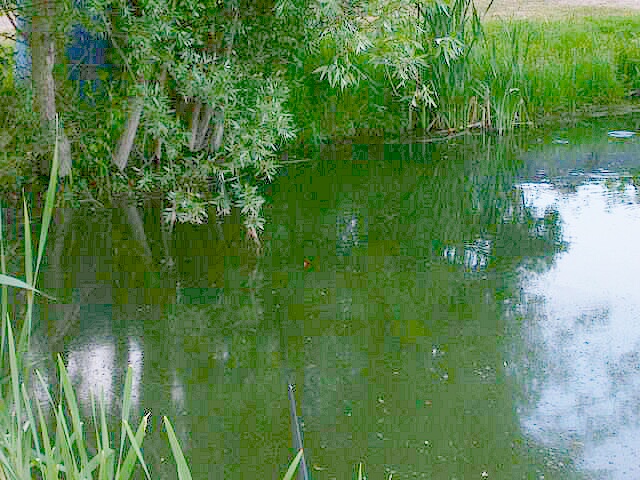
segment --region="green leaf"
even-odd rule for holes
[[[283,476],[283,480],[291,480],[293,477],[302,458],[303,454],[303,449],[299,449],[298,453],[294,459],[291,463],[284,477]]]
[[[166,416],[164,416],[163,421],[167,430],[170,444],[177,466],[178,476],[179,480],[191,480],[192,478],[181,448],[172,426],[170,422]]]
[[[55,195],[57,187],[59,163],[59,132],[58,119],[56,116],[56,138],[53,157],[49,179],[49,183],[46,195],[41,227],[36,264],[36,268],[34,282],[34,286],[38,275],[39,269],[44,253],[50,223],[55,202]]]
[[[56,464],[47,425],[47,422],[44,417],[40,403],[41,402],[36,401],[36,407],[38,412],[39,426],[44,447],[44,461],[46,465],[46,473],[42,472],[44,478],[57,478],[57,464]],[[37,373],[38,377],[42,387],[48,392],[47,386],[38,371]],[[50,396],[48,401],[52,404]]]
[[[120,478],[120,473],[122,457],[124,450],[124,444],[126,436],[126,431],[125,422],[128,422],[131,403],[132,379],[132,369],[130,365],[127,370],[123,395],[121,423],[121,427],[120,448],[118,458],[118,466],[116,474],[116,478]]]
[[[80,455],[81,463],[81,468],[84,468],[88,462],[87,449],[84,443],[83,426],[74,390],[63,362],[62,357],[58,354],[58,363],[60,378],[63,392],[67,402],[67,406],[70,412],[73,431],[72,438],[75,438],[75,442]]]
[[[136,434],[134,435],[127,420],[123,420],[123,426],[126,432],[132,447],[128,452],[121,469],[118,478],[125,480],[130,478],[132,473],[135,460],[134,454],[136,455],[145,472],[147,478],[150,479],[150,477],[148,469],[142,455],[141,448],[143,442],[150,413],[147,413],[140,422]]]
[[[9,352],[9,359],[11,383],[11,388],[13,395],[13,399],[15,411],[15,425],[18,427],[15,429],[16,437],[15,454],[17,458],[17,463],[16,467],[19,472],[23,471],[22,457],[23,453],[22,448],[22,437],[21,430],[22,420],[20,394],[19,396],[20,389],[19,370],[15,347],[15,343],[11,326],[11,322],[7,322],[7,333]]]
[[[4,285],[27,290],[32,292],[37,293],[45,297],[54,300],[56,299],[44,293],[33,287],[29,284],[23,281],[11,276],[3,274],[0,274],[0,285]]]

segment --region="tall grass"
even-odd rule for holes
[[[473,20],[463,29],[461,2],[452,1],[447,9],[437,5],[424,11],[425,42],[435,35],[458,32],[457,38],[465,43],[464,53],[457,59],[448,63],[444,57],[421,72],[424,84],[433,86],[437,105],[433,107],[420,102],[413,111],[418,117],[410,124],[423,130],[457,130],[473,127],[492,129],[502,133],[524,125],[543,122],[547,116],[587,114],[591,108],[624,105],[631,101],[629,93],[640,90],[640,15],[577,16],[567,19],[546,20],[541,18],[506,20],[490,20],[483,23],[481,33]],[[334,135],[343,135],[354,127],[384,128],[387,132],[402,133],[400,126],[406,125],[403,115],[414,94],[412,87],[396,95],[390,95],[384,81],[372,66],[361,65],[373,83],[361,86],[355,91],[338,94],[323,84],[311,82],[304,97],[293,101],[304,114],[301,123],[320,120],[324,131]],[[309,107],[308,94],[324,99]],[[334,114],[327,115],[317,110],[331,104]]]
[[[576,16],[569,21],[565,19],[549,21],[541,19],[491,20],[483,25],[482,39],[461,58],[450,64],[442,61],[430,69],[431,80],[438,93],[438,107],[428,128],[456,130],[471,127],[491,128],[503,133],[523,124],[529,124],[550,114],[575,114],[595,106],[609,106],[624,103],[629,93],[640,86],[640,15],[602,17]],[[431,14],[426,20],[441,29],[439,17]]]
[[[42,217],[41,228],[36,252],[33,244],[29,211],[24,200],[25,281],[7,275],[2,220],[0,215],[0,284],[2,288],[2,330],[0,350],[0,370],[3,380],[0,384],[0,478],[22,480],[37,478],[45,480],[97,478],[101,480],[134,478],[136,467],[142,470],[147,479],[152,477],[144,460],[142,450],[149,415],[144,416],[135,427],[130,424],[132,369],[128,370],[125,383],[120,424],[119,442],[115,443],[114,437],[107,427],[104,400],[92,398],[92,428],[94,447],[90,447],[84,423],[80,415],[76,396],[62,359],[58,356],[58,368],[60,379],[60,391],[56,401],[49,392],[48,387],[36,371],[37,380],[46,394],[48,408],[53,418],[51,424],[40,402],[34,395],[25,359],[29,348],[35,294],[43,294],[37,290],[37,281],[44,253],[55,201],[58,173],[58,151],[56,142],[48,187]],[[8,287],[25,289],[27,303],[18,339],[16,340],[8,306]],[[179,480],[191,480],[191,475],[171,424],[165,416],[164,423],[175,460]]]
[[[507,120],[517,117],[514,111],[520,103],[520,122],[525,111],[531,117],[561,112],[572,113],[597,105],[610,105],[623,102],[631,89],[640,85],[640,15],[637,16],[596,18],[587,16],[574,17],[569,21],[564,20],[546,21],[535,19],[530,20],[496,21],[485,24],[486,40],[483,47],[475,52],[475,67],[472,75],[477,78],[483,78],[491,94],[494,104],[509,98],[502,109],[496,106],[495,115],[504,109]]]
[[[577,16],[569,20],[524,19],[507,21],[493,20],[484,24],[484,38],[465,60],[464,65],[454,65],[447,70],[457,73],[449,79],[442,74],[443,66],[434,69],[439,87],[440,98],[438,115],[441,120],[435,127],[446,128],[464,128],[470,125],[496,129],[501,133],[551,114],[575,114],[595,106],[609,106],[624,103],[630,91],[640,85],[640,15],[619,17],[614,16],[604,17]]]

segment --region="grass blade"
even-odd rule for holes
[[[59,163],[58,145],[58,120],[56,117],[56,137],[52,164],[49,179],[49,183],[46,195],[41,227],[36,264],[35,276],[36,280],[44,253],[50,223],[55,202],[55,195],[57,187]]]
[[[33,254],[32,247],[31,228],[29,215],[25,197],[23,196],[24,225],[25,247],[25,271],[26,283],[33,287],[35,286],[33,276]],[[31,329],[33,305],[33,292],[27,289],[27,310],[25,320],[20,335],[20,339],[18,343],[18,351],[22,353],[27,351]]]
[[[125,480],[130,478],[134,463],[134,459],[133,454],[134,452],[143,468],[147,478],[150,480],[150,474],[142,456],[141,447],[144,437],[150,414],[148,413],[143,418],[139,426],[135,436],[132,431],[128,422],[124,420],[123,425],[126,430],[128,436],[132,447],[127,454],[119,479]]]
[[[103,461],[103,457],[105,456],[105,451],[100,450],[94,457],[90,459],[80,472],[80,478],[85,479],[92,479],[94,470],[98,468]]]
[[[131,475],[135,463],[135,456],[138,452],[134,449],[129,449],[120,470],[120,476],[117,478],[128,479]],[[146,414],[143,418],[138,428],[134,439],[140,452],[143,441],[146,432],[146,428],[148,424],[148,419],[150,414]],[[142,464],[146,472],[147,470],[146,466],[141,456],[139,456],[140,461]],[[128,421],[125,425],[128,426]]]
[[[22,382],[21,387],[22,399],[24,403],[24,409],[30,431],[32,436],[34,447],[37,453],[41,452],[39,439],[37,433],[35,418],[32,407],[32,402],[28,395],[25,384]]]
[[[131,403],[132,379],[132,375],[133,373],[130,365],[127,370],[123,395],[122,411],[121,418],[121,426],[120,447],[118,459],[118,468],[115,476],[120,479],[120,471],[126,435],[125,422],[128,422]]]
[[[15,412],[15,433],[16,449],[15,453],[17,462],[16,468],[20,474],[24,471],[23,466],[23,454],[21,429],[22,421],[22,415],[20,393],[20,387],[18,363],[15,347],[14,339],[11,322],[7,322],[7,333],[9,356],[9,361],[11,385]]]
[[[56,411],[56,419],[57,423],[56,432],[56,437],[55,446],[59,449],[62,461],[62,466],[68,477],[66,478],[78,478],[79,474],[78,467],[76,462],[68,427],[66,421],[62,405],[60,402]]]
[[[190,471],[188,467],[178,440],[176,436],[173,428],[170,422],[166,416],[164,416],[163,421],[166,427],[172,452],[177,465],[178,476],[179,480],[190,480],[192,479]]]
[[[363,468],[363,464],[361,461],[359,464],[358,476],[358,480],[365,480],[366,478],[364,474]]]
[[[73,437],[80,455],[81,464],[81,468],[84,468],[88,464],[88,459],[86,445],[84,444],[83,425],[81,419],[77,402],[74,391],[64,364],[60,355],[58,355],[58,365],[62,389],[70,412],[73,431]]]
[[[298,466],[302,458],[303,454],[303,449],[299,449],[298,453],[294,459],[291,463],[284,477],[283,476],[283,480],[291,480],[295,474]]]
[[[18,476],[14,469],[12,468],[13,464],[1,450],[0,453],[0,465],[4,472],[3,472],[6,478],[18,478]]]
[[[2,304],[2,327],[0,350],[0,364],[4,359],[4,353],[6,338],[6,324],[8,316],[8,288],[3,283],[2,288],[1,304]],[[2,216],[2,209],[0,203],[0,271],[3,275],[7,275],[6,262],[6,257],[4,245],[4,238]]]
[[[114,453],[108,457],[108,461],[109,460],[106,464],[105,469],[105,475],[109,475],[108,479],[113,475],[115,458],[115,451],[111,447],[109,439],[109,432],[107,427],[104,398],[103,392],[101,391],[99,401],[99,407],[102,442],[103,448],[107,448]]]
[[[22,281],[14,277],[4,274],[0,274],[0,285],[5,286],[10,286],[15,288],[19,288],[35,293],[37,293],[43,296],[52,300],[56,299],[40,291],[35,288],[30,284]]]
[[[33,285],[33,255],[32,242],[30,218],[26,201],[26,196],[25,198],[23,194],[23,203],[24,225],[25,247],[25,273],[26,279],[28,284]]]
[[[48,430],[47,423],[44,417],[40,403],[41,402],[36,401],[36,405],[38,413],[39,422],[39,426],[43,442],[45,455],[44,458],[46,466],[46,474],[43,473],[45,478],[57,478],[57,466],[54,458],[54,454],[51,445],[51,441]],[[43,387],[47,389],[43,379],[37,371],[38,377]]]

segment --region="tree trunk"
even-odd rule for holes
[[[214,113],[214,109],[208,105],[205,107],[205,112],[200,124],[198,136],[196,144],[196,150],[200,150],[206,147],[206,139],[209,128],[209,125]]]
[[[115,154],[114,152],[113,160],[114,164],[122,171],[126,168],[140,121],[144,103],[142,97],[134,97],[131,102],[131,111],[125,125],[124,131],[121,136]]]
[[[202,107],[202,103],[197,99],[193,109],[191,120],[191,135],[189,144],[189,148],[191,151],[195,151],[197,143],[196,143],[199,130],[200,111]]]
[[[210,147],[213,152],[218,152],[218,151],[222,145],[222,143],[224,132],[224,111],[221,110],[217,113],[216,118],[217,121],[214,135],[212,135]]]
[[[39,112],[42,129],[52,141],[55,133],[56,106],[55,101],[55,83],[53,75],[53,70],[55,63],[55,43],[54,30],[56,14],[55,0],[38,0],[33,2],[33,11],[31,21],[32,32],[31,37],[32,72],[32,82],[35,99],[34,109]],[[60,160],[61,164],[60,175],[69,174],[71,167],[70,144],[64,133],[60,135]],[[43,157],[39,165],[34,165],[34,169],[37,173],[48,174],[50,169],[49,158]]]
[[[71,144],[69,140],[66,136],[62,128],[59,133],[58,144],[58,152],[60,164],[59,171],[59,177],[65,177],[70,175],[72,166],[71,153]]]
[[[52,127],[56,116],[55,97],[55,87],[53,75],[53,69],[55,62],[55,43],[53,33],[55,10],[54,0],[39,0],[33,2],[32,29],[32,61],[33,87],[35,92],[36,108],[40,115],[42,125],[46,128]]]
[[[162,156],[162,148],[163,142],[162,138],[159,137],[155,139],[154,155],[159,163]],[[167,66],[163,65],[161,70],[160,77],[158,83],[162,92],[166,88],[167,78]]]

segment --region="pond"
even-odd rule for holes
[[[165,414],[173,421],[195,478],[282,478],[293,451],[286,384],[294,383],[311,475],[315,479],[351,479],[357,462],[364,461],[370,478],[581,478],[633,478],[638,477],[640,372],[640,330],[634,327],[640,302],[634,280],[640,261],[634,254],[640,232],[639,194],[630,174],[640,163],[640,145],[636,139],[611,140],[606,131],[619,128],[614,119],[507,139],[464,136],[443,144],[384,144],[380,138],[366,137],[318,149],[315,162],[289,165],[267,191],[267,224],[261,253],[244,240],[237,216],[202,226],[178,225],[171,234],[162,228],[159,206],[151,200],[141,208],[125,205],[105,211],[86,209],[58,211],[41,287],[59,300],[41,302],[34,337],[34,362],[55,389],[54,355],[62,354],[86,413],[90,412],[90,392],[103,392],[110,413],[116,418],[126,367],[132,366],[135,414],[153,413],[145,454],[158,478],[176,477],[160,418]]]

